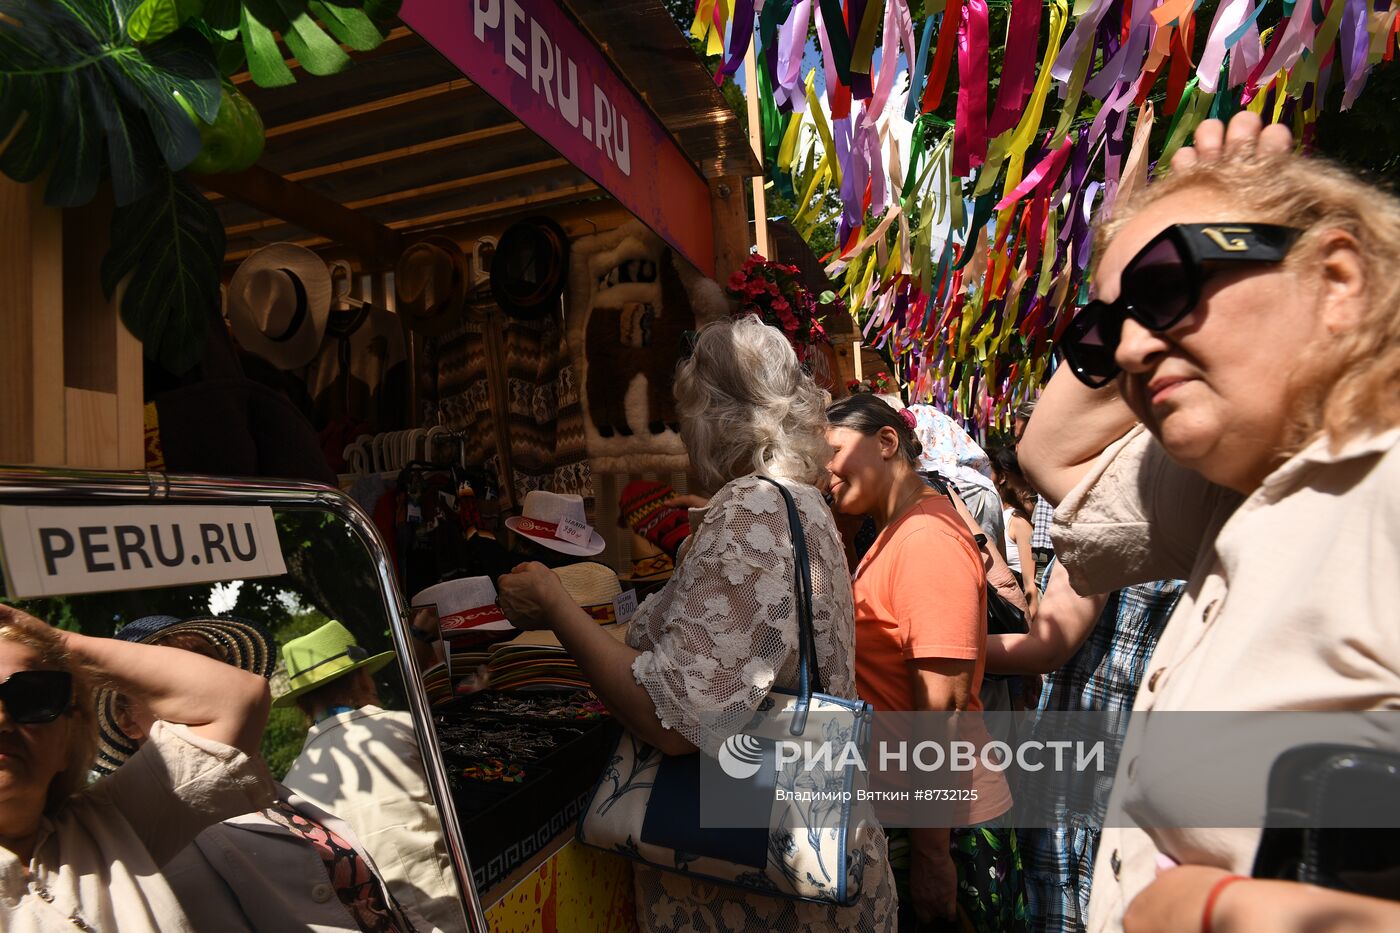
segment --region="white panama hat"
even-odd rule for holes
[[[297,369],[314,359],[322,344],[329,316],[333,292],[330,272],[324,261],[309,249],[290,243],[277,243],[260,249],[249,256],[235,272],[228,289],[228,318],[236,339],[243,348],[283,369]]]
[[[536,490],[528,492],[524,501],[523,516],[506,518],[505,527],[542,546],[571,556],[592,556],[601,552],[607,545],[597,530],[588,525],[583,499],[577,495],[559,494]],[[563,538],[562,524],[567,520],[580,524],[587,534],[588,544],[584,545]]]
[[[477,576],[447,581],[433,585],[419,592],[411,600],[411,608],[436,607],[443,639],[478,641],[489,641],[512,637],[518,630],[509,622],[497,604],[497,591],[490,577]]]

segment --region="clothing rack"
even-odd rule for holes
[[[445,439],[455,440],[458,449],[457,465],[467,468],[465,439],[461,433],[442,425],[435,425],[427,429],[419,428],[381,433],[376,435],[362,435],[344,449],[344,457],[352,472],[341,476],[342,482],[355,480],[366,476],[377,475],[384,477],[397,476],[400,471],[414,461],[435,461],[433,456],[438,441]]]

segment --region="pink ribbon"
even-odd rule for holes
[[[1042,194],[1047,194],[1062,171],[1073,148],[1073,137],[1068,133],[1061,145],[1049,154],[1008,194],[994,208],[999,212],[1007,209],[1033,191],[1043,187]]]
[[[830,116],[833,121],[849,116],[850,108],[850,95],[841,93],[842,84],[839,79],[832,51],[827,27],[819,4],[815,11],[818,35],[823,55],[823,67],[825,82],[825,88]],[[838,28],[844,28],[844,24],[838,24]]]
[[[1227,49],[1226,40],[1243,24],[1253,7],[1252,0],[1227,0],[1218,7],[1210,29],[1205,48],[1201,55],[1197,71],[1198,86],[1203,93],[1216,93],[1219,76]]]
[[[988,9],[985,0],[967,0],[958,35],[959,77],[960,84],[957,103],[952,168],[953,174],[964,175],[985,161],[987,149],[988,21]]]
[[[914,43],[912,22],[906,0],[888,0],[884,20],[880,73],[877,85],[867,106],[865,119],[873,123],[883,112],[899,71],[899,45],[903,45],[906,63],[913,60],[917,53]]]
[[[1034,87],[1037,46],[1042,10],[1042,0],[1013,0],[1012,10],[1007,23],[1006,49],[1000,85],[988,132],[992,139],[1016,126],[1026,102]]]

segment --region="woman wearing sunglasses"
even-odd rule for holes
[[[1324,162],[1288,155],[1288,134],[1247,114],[1234,118],[1227,133],[1213,120],[1197,131],[1198,151],[1178,161],[1172,174],[1123,206],[1097,233],[1096,300],[1083,309],[1065,336],[1064,363],[1042,397],[1020,447],[1027,474],[1056,509],[1056,550],[1078,592],[1094,594],[1153,579],[1186,578],[1188,585],[1149,662],[1134,705],[1136,716],[1167,710],[1365,710],[1400,707],[1400,574],[1400,280],[1400,202]],[[1145,789],[1173,765],[1150,747],[1119,765],[1113,796],[1131,814],[1152,813],[1142,827],[1105,828],[1098,853],[1090,912],[1091,930],[1292,930],[1346,908],[1362,929],[1396,929],[1394,906],[1282,882],[1248,880],[1261,835],[1258,829],[1172,829],[1175,803]],[[1259,804],[1263,805],[1269,761],[1260,761]]]
[[[254,760],[270,705],[267,684],[261,677],[179,651],[63,632],[8,606],[0,606],[0,929],[15,931],[166,931],[191,929],[159,869],[210,823],[263,806],[270,800],[270,784]],[[87,786],[97,744],[92,689],[95,680],[110,684],[143,701],[155,718],[150,741],[120,773]]]

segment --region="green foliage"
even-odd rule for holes
[[[285,63],[278,41],[278,35],[306,71],[313,75],[335,74],[347,67],[351,60],[341,47],[341,42],[358,52],[371,49],[382,43],[383,35],[379,26],[364,9],[365,3],[348,3],[341,0],[331,3],[313,0],[207,0],[203,18],[211,30],[225,40],[241,39],[249,71],[255,83],[266,88],[293,84],[296,78]],[[373,6],[377,14],[398,13],[396,4],[377,4]]]
[[[1400,60],[1376,65],[1369,77],[1366,87],[1349,111],[1340,111],[1345,78],[1337,65],[1324,109],[1317,126],[1316,151],[1367,172],[1377,179],[1393,186],[1400,181]]]
[[[175,374],[192,368],[202,355],[208,309],[218,307],[218,287],[226,237],[218,213],[185,178],[167,173],[155,188],[134,203],[116,208],[112,220],[112,247],[101,263],[101,282],[108,299],[114,296],[121,281],[130,275],[120,306],[122,319],[130,331],[143,342],[145,354]]]
[[[200,15],[204,7],[204,0],[144,0],[131,16],[127,30],[132,40],[138,43],[156,42],[179,29],[189,20]]]
[[[0,170],[17,181],[29,183],[51,168],[45,194],[48,204],[61,207],[83,205],[92,199],[104,177],[110,177],[117,205],[128,206],[154,188],[170,171],[185,167],[200,151],[200,138],[194,123],[173,95],[178,91],[201,118],[211,122],[218,111],[220,88],[210,45],[195,31],[184,29],[142,50],[133,45],[124,28],[134,0],[25,0],[0,17],[0,139],[11,136],[0,158]]]

